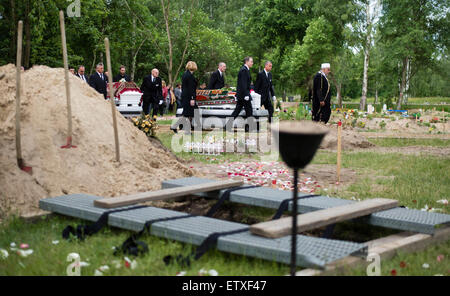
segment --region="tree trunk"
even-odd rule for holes
[[[400,110],[402,105],[403,99],[404,94],[406,86],[406,79],[407,67],[409,59],[410,58],[406,57],[403,59],[402,74],[402,78],[400,88],[400,92],[399,97],[397,101],[397,110]]]
[[[340,83],[336,85],[337,91],[337,99],[339,107],[340,108],[342,108],[342,94],[341,96],[342,83]]]
[[[96,52],[94,48],[93,55],[93,61],[89,74],[92,74],[94,72],[96,60]]]
[[[17,38],[17,25],[18,21],[17,20],[16,9],[15,0],[11,0],[10,2],[11,8],[11,22],[10,27],[12,39],[11,37],[10,52],[10,54],[9,54],[11,62],[13,60],[16,54]]]
[[[375,96],[375,100],[374,104],[377,104],[378,102],[378,88],[376,85]]]
[[[136,62],[136,47],[135,49],[136,43],[136,18],[133,14],[132,18],[133,22],[132,41],[133,42],[132,53],[131,71],[130,75],[131,77],[131,81],[134,81],[135,72]]]
[[[411,70],[411,66],[410,59],[408,59],[407,64],[406,75],[406,79],[405,92],[403,98],[403,104],[407,105],[408,103],[409,90],[410,82]]]
[[[164,0],[161,0],[161,2],[165,23],[168,42],[169,51],[168,72],[168,76],[169,84],[172,85],[173,77],[172,78],[173,62],[173,46],[170,31],[169,20],[170,4],[170,0],[167,1],[167,7],[164,2]]]
[[[30,1],[28,0],[26,1],[25,18],[25,38],[26,42],[24,58],[24,65],[25,69],[30,67],[31,47],[31,30],[29,14],[30,14]]]
[[[370,8],[370,1],[367,1],[366,8],[366,16],[367,32],[365,49],[364,54],[364,67],[363,76],[362,95],[361,97],[359,109],[364,112],[367,99],[368,77],[369,59],[370,55],[371,37],[371,29],[372,23],[371,25]]]

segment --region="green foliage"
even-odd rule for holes
[[[113,73],[123,64],[138,84],[155,67],[160,69],[160,74],[165,81],[171,76],[174,81],[179,81],[187,61],[192,60],[197,62],[199,69],[196,75],[200,82],[205,82],[220,61],[227,62],[226,83],[235,87],[237,73],[245,55],[254,56],[255,65],[252,69],[253,79],[267,60],[272,60],[274,84],[278,96],[285,91],[289,94],[301,95],[304,100],[308,100],[309,90],[312,86],[311,78],[319,69],[321,62],[330,62],[332,66],[331,91],[333,98],[339,86],[343,100],[360,97],[364,56],[363,47],[366,30],[365,19],[365,1],[347,0],[266,0],[246,1],[242,0],[224,1],[217,0],[171,1],[168,18],[172,44],[172,67],[169,60],[169,45],[164,16],[160,1],[140,0],[81,0],[81,17],[65,18],[70,66],[85,65],[88,74],[93,72],[96,63],[105,62],[104,37],[110,38]],[[394,99],[388,106],[397,100],[401,78],[403,58],[408,57],[411,63],[409,86],[407,93],[411,96],[450,96],[448,77],[449,18],[445,0],[424,1],[418,0],[383,0],[380,22],[373,27],[373,44],[370,57],[368,95]],[[65,0],[43,1],[0,0],[0,64],[15,63],[17,26],[19,20],[24,20],[24,55],[23,62],[26,68],[38,63],[60,68],[63,64],[62,58],[58,14],[59,10],[66,11],[69,2]],[[187,48],[184,53],[188,32],[190,36]]]

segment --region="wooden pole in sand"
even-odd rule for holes
[[[20,103],[21,87],[21,67],[22,51],[23,29],[23,22],[19,20],[18,27],[17,52],[16,68],[16,113],[15,120],[16,138],[15,136],[16,144],[16,153],[18,165],[21,169],[23,166],[23,161],[21,149],[21,142],[20,119],[20,107],[21,101]]]
[[[106,36],[105,41],[105,46],[107,59],[108,75],[108,79],[110,94],[110,99],[112,111],[113,123],[115,141],[116,161],[120,163],[120,151],[118,133],[117,125],[116,112],[116,108],[114,100],[114,97],[112,77],[113,77],[112,72],[110,54],[110,49],[109,40]]]
[[[341,154],[342,140],[341,142],[342,136],[342,123],[340,120],[338,124],[337,144],[337,182],[341,183],[340,182],[340,178],[341,164]]]
[[[60,24],[61,34],[62,46],[64,66],[65,78],[66,93],[67,107],[68,127],[67,140],[67,144],[60,147],[64,149],[76,148],[77,147],[72,145],[72,118],[71,101],[70,86],[70,82],[68,64],[67,46],[66,39],[65,28],[64,17],[64,13],[61,9],[60,14]]]

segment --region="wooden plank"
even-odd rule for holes
[[[189,186],[166,189],[141,193],[113,198],[107,198],[93,201],[96,207],[107,208],[114,208],[126,206],[144,202],[170,199],[181,196],[189,195],[197,193],[213,191],[236,187],[244,185],[242,180],[226,180],[224,181],[218,181]]]
[[[422,250],[429,246],[444,242],[450,239],[450,225],[438,230],[434,235],[422,234],[418,233],[404,232],[375,240],[367,242],[369,247],[368,254],[377,253],[383,261],[393,258],[399,251],[407,253],[417,252]],[[366,262],[366,258],[361,258],[353,256],[350,256],[334,262],[326,266],[325,270],[305,269],[298,272],[295,275],[302,276],[333,275],[349,269],[361,267],[367,267],[370,262]]]
[[[389,199],[375,198],[347,205],[325,209],[304,214],[298,215],[298,220],[297,225],[298,233],[352,219],[368,215],[372,213],[393,208],[398,206],[398,201]],[[292,217],[288,217],[272,221],[264,222],[253,225],[250,227],[250,231],[254,234],[270,238],[277,238],[291,234],[292,224]]]

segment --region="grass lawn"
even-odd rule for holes
[[[112,247],[121,244],[132,232],[108,228],[82,242],[66,241],[61,238],[61,232],[65,226],[80,224],[81,220],[58,216],[54,216],[34,223],[28,223],[21,220],[12,218],[0,224],[0,247],[9,251],[11,255],[4,260],[0,259],[0,275],[65,275],[67,266],[71,263],[66,261],[68,254],[74,252],[80,254],[81,260],[91,264],[82,268],[82,275],[93,275],[96,269],[103,265],[107,265],[111,268],[104,275],[173,275],[182,270],[187,271],[186,275],[197,275],[200,269],[216,269],[220,275],[285,275],[289,273],[289,266],[268,261],[211,250],[187,269],[176,264],[167,266],[163,262],[163,257],[170,254],[188,254],[193,250],[194,246],[169,240],[146,236],[142,239],[150,246],[150,251],[147,255],[136,258],[138,265],[134,270],[124,267],[123,257],[114,257]],[[400,204],[411,208],[420,209],[426,205],[440,209],[444,213],[449,213],[448,207],[436,202],[441,199],[448,199],[450,192],[450,158],[441,158],[424,155],[420,157],[400,154],[367,152],[344,152],[343,157],[343,167],[355,170],[358,177],[355,183],[346,187],[338,187],[320,193],[326,195],[362,199],[378,197],[393,198],[399,200]],[[381,262],[382,275],[390,275],[394,268],[397,275],[450,275],[450,240],[422,251],[408,254],[401,253],[392,259]],[[250,154],[227,154],[220,156],[211,156],[216,159],[211,162],[211,157],[180,152],[176,156],[189,160],[193,159],[207,163],[220,163],[258,157]],[[230,205],[241,211],[243,224],[248,218],[265,220],[274,214],[273,210],[237,205]],[[10,242],[29,244],[34,253],[25,259],[9,250]],[[336,164],[335,153],[319,150],[312,164]],[[339,239],[349,238],[355,235],[349,228],[349,223],[338,224],[336,234]],[[366,275],[366,268],[362,267],[345,271],[340,275]],[[448,142],[421,140],[420,145],[448,146]],[[404,145],[402,141],[383,139],[385,146]],[[169,147],[171,134],[158,135],[163,144]],[[389,235],[393,231],[376,228],[377,236]],[[368,226],[357,226],[362,234],[360,239],[370,232]],[[113,260],[120,260],[122,267],[117,270],[113,264]],[[53,245],[52,240],[59,240],[59,244]],[[429,264],[428,268],[423,267],[424,263]]]
[[[369,139],[370,142],[378,146],[383,147],[396,147],[419,146],[423,146],[444,147],[450,147],[450,140],[444,139],[430,139],[408,138],[377,138],[375,139]]]

